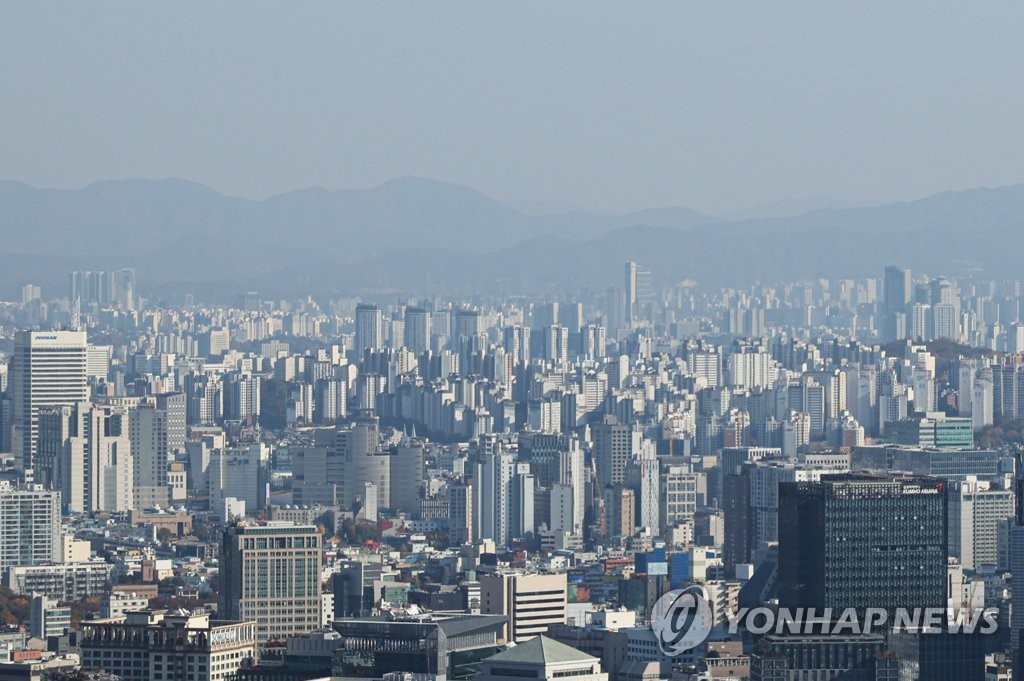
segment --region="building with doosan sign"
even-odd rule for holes
[[[35,460],[38,449],[39,423],[39,410],[43,407],[69,407],[89,400],[87,378],[87,339],[85,331],[21,331],[16,335],[11,370],[10,393],[13,410],[12,438],[15,465],[30,483],[33,479]]]

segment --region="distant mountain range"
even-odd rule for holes
[[[305,189],[257,201],[226,197],[206,186],[181,180],[101,181],[79,190],[37,189],[18,182],[0,182],[0,292],[9,298],[23,282],[39,283],[49,291],[63,292],[70,269],[136,267],[142,292],[190,293],[221,299],[248,288],[280,297],[305,293],[379,295],[491,292],[568,294],[620,285],[623,260],[633,259],[648,265],[661,285],[688,279],[714,285],[735,285],[805,278],[879,276],[883,265],[896,262],[930,273],[960,274],[981,269],[990,277],[1020,277],[1017,250],[1024,232],[1024,185],[941,193],[921,200],[868,207],[816,210],[796,216],[726,221],[685,208],[671,207],[613,216],[580,212],[529,215],[467,187],[415,178],[401,178],[368,190]]]

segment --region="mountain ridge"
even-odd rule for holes
[[[686,208],[669,206],[616,215],[600,215],[582,211],[531,216],[468,186],[406,176],[366,189],[303,188],[258,200],[225,196],[209,186],[178,178],[103,180],[78,189],[39,189],[22,182],[0,179],[0,265],[0,290],[11,292],[34,272],[36,284],[65,287],[68,268],[137,267],[140,282],[191,282],[198,286],[274,287],[287,292],[304,285],[316,292],[369,292],[400,287],[421,292],[424,281],[448,291],[547,290],[568,292],[620,285],[622,261],[629,258],[648,264],[660,285],[687,279],[724,285],[825,276],[842,277],[868,276],[888,261],[948,273],[983,265],[996,277],[1017,271],[1007,244],[1015,243],[1024,224],[1024,184],[945,191],[924,198],[872,206],[814,210],[800,215],[727,221]]]

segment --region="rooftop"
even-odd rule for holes
[[[539,635],[487,658],[488,662],[543,664],[549,664],[588,661],[596,661],[596,658],[572,647],[554,640],[543,635]]]

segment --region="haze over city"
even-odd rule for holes
[[[948,681],[1024,681],[1024,288],[1020,250],[1024,218],[1021,3],[567,2],[553,3],[149,2],[6,3],[0,21],[0,681]]]
[[[1024,182],[1024,140],[1014,132],[1024,114],[1024,100],[1017,73],[1024,51],[1017,30],[1024,20],[1024,7],[1008,0],[973,5],[941,0],[923,5],[897,3],[707,2],[414,3],[197,3],[109,3],[101,11],[89,3],[16,3],[5,6],[0,35],[4,95],[0,177],[42,187],[76,188],[104,179],[177,177],[210,185],[225,195],[259,199],[308,186],[361,189],[409,175],[471,186],[508,203],[620,213],[675,204],[721,217],[806,208],[921,198],[935,192]]]

